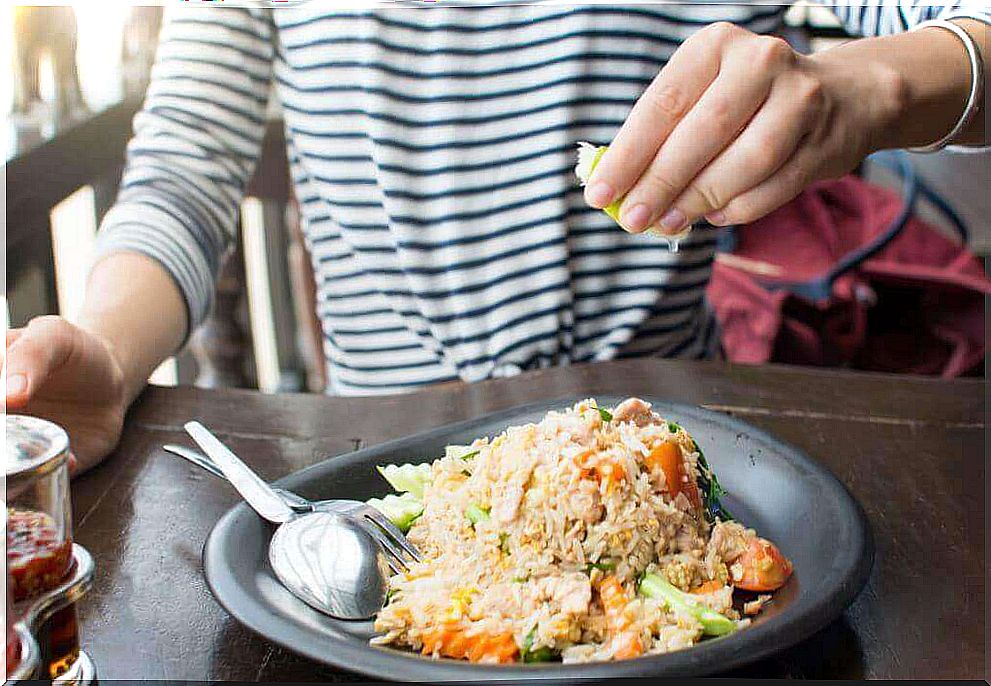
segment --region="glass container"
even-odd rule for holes
[[[69,438],[63,428],[45,420],[28,416],[6,415],[6,560],[8,575],[8,591],[20,615],[28,615],[30,606],[53,603],[49,597],[59,589],[60,594],[75,572],[68,466]],[[71,672],[79,656],[79,639],[75,604],[71,603],[54,610],[36,627],[32,627],[38,642],[41,668],[39,678],[61,678]]]

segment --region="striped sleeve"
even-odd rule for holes
[[[168,11],[144,105],[133,121],[134,135],[128,146],[126,165],[117,200],[103,221],[97,238],[96,259],[115,252],[138,252],[159,261],[175,281],[185,298],[188,317],[187,336],[206,316],[212,304],[216,278],[223,258],[234,240],[238,207],[260,151],[270,86],[274,48],[269,14],[262,10],[183,8]]]
[[[959,12],[972,12],[991,19],[991,5],[985,0],[964,0],[960,2],[940,4],[925,3],[920,0],[898,0],[894,2],[878,2],[878,0],[816,0],[821,4],[829,6],[850,33],[866,36],[880,36],[903,32],[927,20],[950,18]]]

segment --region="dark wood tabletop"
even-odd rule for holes
[[[572,395],[624,394],[658,396],[730,413],[797,446],[835,472],[868,512],[876,543],[876,561],[867,587],[838,621],[800,645],[735,674],[741,676],[828,678],[986,678],[985,454],[988,383],[982,380],[951,381],[782,367],[642,360],[544,370],[509,379],[434,388],[406,396],[350,398],[152,387],[141,396],[128,417],[120,448],[102,465],[73,482],[76,539],[92,553],[97,565],[96,581],[80,607],[83,643],[104,679],[318,680],[351,681],[361,677],[301,659],[242,628],[213,599],[202,576],[201,549],[210,528],[238,498],[232,489],[159,448],[167,442],[189,443],[180,427],[192,417],[203,421],[266,478],[274,479],[326,458],[407,434],[532,401]]]

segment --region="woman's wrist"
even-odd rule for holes
[[[985,23],[967,17],[963,17],[954,22],[940,19],[924,22],[916,27],[912,31],[936,30],[948,33],[956,38],[967,56],[970,81],[965,105],[950,130],[927,145],[911,148],[918,152],[935,152],[943,149],[950,145],[976,143],[983,145],[987,140],[984,116],[985,90],[986,92],[984,55],[988,53],[988,42]],[[972,33],[976,29],[980,30],[976,39]]]
[[[941,138],[954,127],[965,109],[972,84],[971,67],[966,49],[959,38],[945,29],[935,27],[887,37],[857,40],[813,56],[812,60],[831,70],[848,70],[861,92],[852,94],[861,121],[856,124],[865,127],[871,153],[881,149],[923,146]],[[983,127],[973,121],[953,143],[982,143]]]
[[[129,253],[116,253],[108,256],[98,262],[91,272],[83,308],[79,318],[79,326],[99,340],[122,373],[127,405],[131,402],[145,386],[148,377],[158,364],[176,351],[182,341],[186,323],[185,308],[177,286],[158,263],[146,256]]]
[[[121,403],[125,409],[140,391],[144,384],[139,377],[140,373],[129,352],[126,343],[114,335],[114,327],[107,327],[105,318],[98,313],[84,311],[80,316],[77,326],[98,345],[103,348],[109,361],[109,366],[114,372],[113,378],[101,380],[109,386],[119,387],[121,391]]]

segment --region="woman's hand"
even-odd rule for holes
[[[71,450],[70,469],[76,474],[95,464],[112,450],[119,440],[127,405],[123,373],[109,345],[95,335],[56,316],[45,316],[34,319],[24,328],[7,331],[5,359],[7,411],[11,413],[23,413],[48,419],[61,425],[69,433]]]
[[[91,272],[78,326],[56,316],[37,317],[24,328],[7,332],[5,362],[7,411],[23,413],[50,419],[68,430],[72,455],[70,468],[77,474],[95,465],[113,449],[119,441],[127,408],[144,387],[151,372],[181,345],[186,327],[186,308],[179,288],[159,262],[140,254],[120,252],[98,261]]]
[[[587,184],[585,194],[588,204],[601,209],[623,195],[619,221],[627,231],[640,232],[653,225],[671,235],[703,217],[717,225],[751,222],[786,203],[814,180],[837,177],[849,172],[868,154],[881,147],[884,130],[892,124],[903,107],[904,93],[899,73],[882,62],[855,64],[833,59],[832,50],[809,58],[798,54],[781,38],[757,35],[728,23],[717,23],[694,34],[678,50],[640,98]]]

